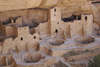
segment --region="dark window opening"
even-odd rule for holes
[[[73,15],[67,18],[63,18],[61,19],[65,22],[73,22],[75,20],[81,20],[81,15],[76,15],[78,16],[75,15]]]
[[[75,21],[76,19],[76,15],[73,15],[72,17]]]
[[[59,22],[56,23],[59,24]]]
[[[54,9],[54,12],[56,12],[56,9]]]
[[[87,15],[85,18],[85,21],[87,21]]]
[[[78,16],[78,20],[81,20],[81,16]]]
[[[21,38],[21,42],[23,40],[22,36]]]
[[[58,30],[56,28],[55,33],[58,33]]]
[[[92,4],[95,4],[100,3],[100,1],[96,1],[92,2]]]
[[[50,7],[50,9],[53,9],[55,7]]]
[[[56,16],[56,14],[53,15]]]
[[[68,18],[63,18],[61,19],[65,22],[75,21],[73,20],[77,18],[74,16],[75,17],[72,16]]]
[[[14,19],[14,24],[16,21],[16,19]]]
[[[34,36],[34,39],[36,39],[36,36]]]

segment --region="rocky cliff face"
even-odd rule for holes
[[[99,2],[98,4],[99,0],[1,0],[0,3],[0,12],[1,10],[0,16],[5,16],[5,13],[2,14],[2,11],[15,10],[19,10],[20,13],[21,11],[20,10],[24,9],[35,8],[48,9],[49,7],[53,7],[57,6],[61,8],[62,18],[67,18],[71,16],[73,14],[78,15],[82,13],[87,13],[88,14],[92,13],[94,17],[94,21],[99,24],[100,24],[99,22],[100,20],[99,21],[100,16],[99,12],[100,8],[99,6],[100,4]],[[43,18],[41,19],[45,19],[42,21],[46,21],[47,20],[46,16],[47,18],[45,11],[43,12],[40,11],[39,13],[41,16],[39,16]],[[37,15],[35,17],[37,19],[39,19]],[[34,11],[31,11],[31,13],[34,12],[35,13]],[[97,3],[92,3],[92,2],[96,2]],[[41,14],[44,13],[43,15]],[[45,17],[42,16],[44,16],[45,14]],[[37,14],[37,10],[36,13]],[[11,12],[10,14],[12,14]],[[31,16],[33,17],[35,16]]]

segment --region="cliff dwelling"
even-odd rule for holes
[[[0,3],[0,67],[88,67],[89,60],[90,60],[94,59],[92,58],[100,54],[100,10],[99,5],[100,7],[100,1],[98,0],[1,0]]]

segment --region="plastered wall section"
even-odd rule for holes
[[[81,34],[85,32],[82,32],[82,28],[83,30],[82,26],[83,28],[81,20],[76,20],[72,23],[70,23],[71,25],[70,24],[71,28],[72,33],[71,31],[72,35],[72,36],[81,35],[83,35]]]
[[[38,29],[40,36],[43,36],[50,35],[50,32],[49,25],[50,27],[49,22],[44,22],[46,23],[40,23],[38,27]]]
[[[55,36],[57,33],[58,35],[62,34],[61,25],[62,27],[61,16],[60,8],[56,7],[55,7],[51,9],[50,10],[50,17],[51,29],[51,36]]]
[[[82,15],[82,21],[84,30],[84,34],[87,35],[91,35],[92,33],[93,21],[93,15],[91,14],[89,15]],[[86,19],[87,16],[87,21]]]
[[[65,32],[68,37],[70,34],[71,29],[70,25],[71,27],[71,22],[63,22],[62,20],[62,25],[61,30],[62,28],[63,32]]]

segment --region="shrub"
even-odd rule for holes
[[[96,56],[93,58],[93,61],[89,60],[88,67],[100,67],[100,55]]]
[[[87,50],[83,51],[85,52],[89,52],[88,48]]]

